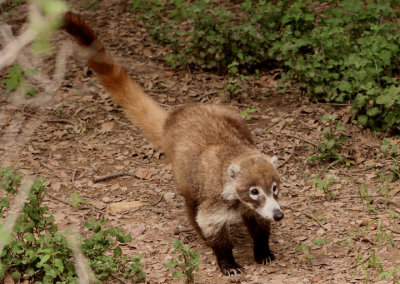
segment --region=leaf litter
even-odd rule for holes
[[[87,70],[82,73],[85,65],[69,58],[66,84],[54,94],[58,101],[55,105],[62,110],[62,118],[75,123],[70,124],[42,122],[31,134],[23,127],[34,122],[34,117],[42,117],[49,120],[59,119],[53,107],[19,108],[5,107],[0,118],[2,142],[14,131],[25,137],[20,144],[13,147],[11,152],[0,143],[0,158],[7,158],[7,164],[19,169],[29,169],[33,175],[48,178],[49,194],[68,204],[74,190],[90,204],[78,210],[49,197],[46,202],[60,227],[66,229],[73,224],[84,233],[83,221],[92,216],[107,218],[112,226],[121,226],[134,237],[127,249],[134,255],[145,253],[144,267],[149,283],[176,283],[164,265],[169,258],[173,241],[178,238],[200,253],[202,261],[198,283],[335,283],[363,282],[365,278],[364,270],[356,262],[357,255],[369,256],[374,249],[386,270],[400,267],[400,235],[392,232],[399,229],[399,219],[392,219],[386,212],[390,210],[400,215],[399,207],[391,203],[400,204],[400,182],[382,181],[379,173],[389,173],[391,159],[375,158],[383,142],[367,131],[362,131],[349,125],[349,147],[345,153],[356,165],[350,167],[336,165],[329,171],[324,171],[326,164],[306,163],[305,159],[314,152],[321,133],[317,130],[322,116],[337,111],[330,104],[314,105],[301,100],[299,93],[292,89],[285,94],[278,93],[275,72],[262,74],[258,80],[250,78],[248,84],[252,94],[269,92],[270,96],[231,100],[228,104],[240,111],[248,107],[257,107],[257,119],[249,120],[257,145],[268,155],[277,155],[280,162],[287,161],[279,170],[283,181],[281,203],[285,216],[282,222],[272,225],[271,248],[277,260],[265,266],[255,264],[252,255],[251,240],[242,225],[232,227],[235,244],[234,254],[246,270],[245,274],[230,278],[223,277],[217,268],[214,255],[196,235],[185,216],[183,199],[176,193],[171,167],[163,154],[157,151],[124,116],[122,110],[113,104],[95,77]],[[224,88],[222,76],[189,70],[170,70],[160,63],[166,52],[158,47],[140,30],[132,38],[131,31],[137,31],[131,13],[117,8],[121,5],[118,1],[102,1],[97,11],[89,12],[82,11],[104,39],[111,52],[129,69],[131,76],[147,89],[150,95],[172,111],[178,104],[201,101],[219,101],[219,94]],[[332,200],[327,201],[324,193],[309,181],[329,174],[337,177],[331,188],[334,193]],[[121,171],[132,172],[135,176],[121,176],[95,183],[92,178]],[[296,248],[305,244],[314,246],[310,249],[313,258],[310,263]],[[103,23],[114,23],[121,32],[110,35],[110,28]],[[326,238],[326,244],[312,245],[315,238]],[[392,199],[385,203],[385,183]],[[387,241],[377,238],[383,231],[391,238]],[[75,170],[79,170],[73,187],[71,180]],[[371,267],[367,267],[373,277],[379,273]],[[20,124],[12,123],[16,117],[24,118]],[[399,139],[391,138],[391,144],[399,144]],[[380,221],[385,223],[384,229],[379,231]],[[122,43],[113,47],[108,45],[116,42]],[[341,121],[348,121],[344,114]],[[2,98],[2,105],[8,105]],[[360,199],[360,191],[364,198]]]

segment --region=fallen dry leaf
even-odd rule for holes
[[[320,274],[316,276],[311,279],[311,280],[313,283],[321,281],[323,278],[322,274]]]
[[[152,173],[151,172],[143,171],[138,171],[135,175],[137,178],[147,180],[151,178],[152,177]]]
[[[101,125],[101,131],[104,132],[108,132],[112,130],[114,125],[114,122],[112,121],[108,122],[106,122]]]
[[[15,283],[11,275],[10,274],[6,274],[3,280],[4,282],[2,283],[7,284],[13,284]]]
[[[119,202],[113,203],[108,206],[108,210],[113,214],[119,214],[125,212],[130,212],[134,211],[138,209],[144,205],[142,202],[138,201],[121,201],[123,202]]]

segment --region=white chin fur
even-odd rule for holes
[[[270,197],[267,197],[267,200],[264,206],[264,207],[257,209],[256,212],[264,218],[274,221],[273,215],[273,211],[276,209],[279,209],[280,211],[280,207],[279,205],[275,199]]]

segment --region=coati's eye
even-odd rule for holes
[[[254,197],[259,195],[259,190],[257,188],[253,187],[251,187],[250,190],[250,195],[254,196]]]
[[[278,193],[278,188],[275,182],[274,182],[272,186],[272,190],[274,195],[277,195]]]

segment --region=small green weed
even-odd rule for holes
[[[324,218],[324,216],[320,215],[322,216],[319,216],[313,217],[313,220],[319,221],[319,222],[323,220]]]
[[[314,257],[311,252],[313,245],[305,244],[303,244],[296,247],[295,251],[298,252],[303,252],[305,257],[308,262],[308,264],[310,267],[312,263],[311,262]]]
[[[257,110],[256,108],[247,108],[239,113],[241,114],[240,115],[246,120],[251,120],[252,118],[250,114],[258,111]]]
[[[123,233],[121,227],[112,227],[104,228],[106,221],[105,219],[97,220],[94,216],[90,221],[85,221],[84,226],[93,233],[87,238],[83,238],[82,241],[81,249],[85,256],[87,256],[97,279],[104,280],[115,273],[119,273],[126,278],[130,278],[136,282],[144,280],[146,275],[141,271],[142,265],[139,260],[144,256],[142,255],[130,258],[123,256],[120,246],[114,246],[118,243],[126,243],[131,241],[131,235]],[[113,247],[114,247],[112,255],[108,255],[107,252]]]
[[[371,281],[371,277],[370,272],[372,270],[376,270],[380,273],[384,272],[383,271],[383,266],[381,262],[379,257],[376,255],[376,251],[372,249],[371,255],[367,257],[363,254],[362,253],[358,253],[355,258],[355,267],[356,267],[360,266],[362,269],[364,273],[365,282],[368,283]]]
[[[243,87],[243,82],[249,77],[238,73],[238,63],[235,61],[228,65],[228,71],[229,75],[227,85],[226,83],[224,93],[223,91],[221,95],[223,95],[228,101],[233,98],[244,98],[244,99],[248,97],[248,95]]]
[[[326,114],[322,117],[321,122],[325,126],[322,130],[320,126],[317,131],[322,131],[321,139],[318,143],[318,149],[319,153],[315,156],[307,157],[306,162],[318,160],[327,161],[333,161],[331,165],[343,162],[349,163],[351,162],[346,159],[340,154],[347,139],[346,132],[346,127],[343,123],[334,121],[338,118],[336,114]]]
[[[55,111],[55,115],[59,118],[61,118],[63,114],[63,109],[61,108],[57,108]]]
[[[391,143],[390,139],[384,138],[383,143],[380,148],[385,158],[389,158],[392,159],[390,170],[392,174],[391,182],[392,181],[393,182],[398,179],[400,178],[400,163],[399,159],[400,155],[400,150],[398,144],[394,143]]]
[[[330,200],[334,197],[334,193],[333,192],[330,188],[334,181],[334,178],[332,177],[324,177],[324,179],[322,180],[317,177],[314,178],[309,180],[309,181],[313,182],[314,185],[316,189],[321,190],[325,195],[326,200]]]
[[[74,191],[71,196],[70,204],[76,209],[78,208],[80,204],[85,204],[88,202],[85,200],[83,200],[79,198],[79,194],[75,191]]]
[[[398,231],[397,225],[397,221],[399,217],[394,211],[387,209],[386,212],[391,218],[392,230],[394,231]]]
[[[35,70],[29,70],[23,71],[19,65],[18,64],[14,64],[8,71],[4,78],[0,83],[5,84],[7,93],[8,92],[12,92],[10,91],[16,90],[25,95],[29,97],[33,96],[37,94],[37,90],[35,88],[31,87],[30,86],[27,90],[25,84],[27,76],[28,77],[30,77],[36,74],[38,72]]]
[[[370,195],[368,186],[364,184],[362,188],[358,188],[358,193],[361,201],[363,205],[363,209],[365,209],[366,206],[367,211],[374,214],[378,214],[377,213],[376,209],[372,207],[372,200],[371,195]]]
[[[314,238],[313,240],[313,244],[302,244],[297,247],[296,247],[295,251],[298,252],[303,252],[309,266],[313,265],[312,264],[312,261],[314,258],[313,254],[311,253],[311,249],[315,247],[313,246],[319,246],[326,243],[327,241],[326,239],[322,238]]]
[[[400,268],[396,268],[398,269],[392,269],[387,271],[383,271],[375,277],[377,278],[375,279],[392,279],[392,283],[395,284],[399,284],[400,282]]]
[[[385,228],[384,228],[386,224],[385,225],[384,221],[380,221],[379,224],[378,229],[378,233],[376,239],[377,242],[382,242],[393,247],[394,247],[395,244],[393,238],[394,240],[394,236],[390,233],[386,232]]]
[[[86,0],[84,4],[83,5],[85,9],[92,11],[97,10],[99,8],[99,4],[101,0]]]
[[[166,267],[172,269],[177,270],[173,272],[172,277],[180,279],[183,275],[186,283],[193,283],[199,276],[194,274],[194,271],[198,270],[198,267],[201,262],[200,257],[200,253],[194,251],[185,246],[181,241],[177,240],[173,244],[174,248],[173,253],[178,252],[178,256],[177,259],[171,259],[166,263]]]

